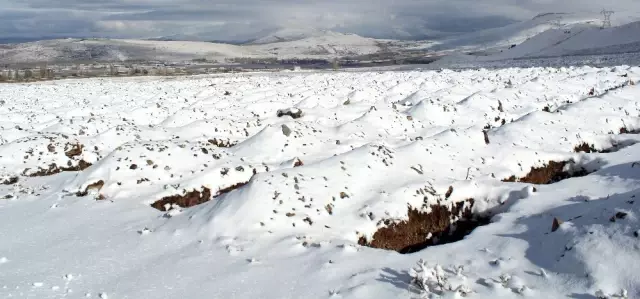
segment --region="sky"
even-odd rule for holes
[[[529,19],[541,13],[552,12],[584,13],[597,14],[604,8],[616,11],[613,22],[623,22],[640,15],[640,0],[597,1],[593,0],[324,0],[320,1],[302,0],[18,0],[0,0],[0,39],[86,37],[131,38],[154,38],[178,36],[191,39],[230,41],[242,41],[260,37],[280,28],[311,29],[322,29],[359,34],[363,36],[406,39],[439,36],[503,26],[515,22]]]

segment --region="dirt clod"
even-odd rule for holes
[[[453,187],[451,186],[450,185],[446,193],[445,194],[445,199],[449,199],[450,195],[451,196],[453,192]]]
[[[232,147],[237,144],[230,141],[229,140],[225,141],[221,139],[219,141],[217,138],[213,138],[208,140],[209,143],[215,146],[223,148],[228,148]]]
[[[85,196],[86,196],[90,193],[88,192],[94,191],[99,192],[103,187],[105,183],[103,180],[99,180],[99,181],[88,185],[85,189],[84,191],[80,191],[76,193],[76,196],[82,197]]]
[[[551,231],[553,232],[557,231],[560,227],[560,225],[564,223],[563,221],[557,218],[554,218],[552,224],[552,226]]]
[[[83,145],[78,143],[74,144],[66,144],[65,147],[65,154],[68,158],[72,158],[81,155],[83,150]]]
[[[293,118],[293,119],[297,119],[301,117],[302,117],[303,113],[302,110],[298,109],[284,109],[282,110],[278,110],[277,113],[277,117],[289,116]]]
[[[19,180],[20,179],[16,176],[12,177],[4,178],[1,180],[0,181],[0,185],[11,185],[16,184]]]

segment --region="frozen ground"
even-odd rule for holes
[[[34,84],[0,84],[0,278],[0,298],[381,298],[589,298],[640,297],[640,221],[640,135],[640,67],[619,67],[544,68],[462,71],[247,74],[210,77],[67,80]],[[462,203],[479,215],[491,216],[491,223],[476,229],[462,240],[407,254],[357,245],[359,239],[374,241],[377,229],[408,218],[409,207],[427,213],[440,206],[452,207]],[[501,181],[512,176],[525,177],[531,168],[552,162],[567,162],[565,171],[582,170],[591,174],[542,185]],[[211,200],[188,208],[153,203],[173,195],[186,195],[193,203]],[[607,153],[576,153],[573,147],[585,143]],[[411,276],[417,276],[428,292],[410,286]],[[427,263],[423,271],[409,271],[421,258]],[[553,228],[554,217],[563,221]]]

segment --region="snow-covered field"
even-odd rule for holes
[[[640,163],[640,68],[619,66],[611,68],[547,68],[453,71],[284,73],[280,74],[242,74],[206,77],[63,80],[43,84],[0,84],[0,298],[381,298],[591,298],[640,297],[640,282]],[[449,232],[478,217],[491,219],[458,242],[435,245],[408,255],[358,244],[400,249],[446,240]],[[417,218],[445,224],[445,230],[431,232],[412,225]],[[545,165],[561,165],[550,175],[532,170]],[[455,210],[470,210],[476,217]],[[421,258],[425,263],[411,270]]]

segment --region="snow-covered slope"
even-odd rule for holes
[[[454,55],[442,59],[436,63],[447,66],[453,63],[466,62],[466,63],[500,61],[502,60],[536,58],[562,57],[582,55],[597,55],[631,53],[640,53],[640,22],[634,22],[620,26],[603,29],[598,27],[586,25],[580,25],[562,29],[550,29],[541,33],[510,49],[505,49],[500,52],[489,55]]]
[[[512,24],[502,27],[478,31],[453,37],[448,39],[441,40],[439,45],[432,48],[436,50],[482,51],[488,51],[507,48],[514,44],[519,44],[547,30],[557,28],[570,28],[577,25],[589,25],[593,26],[600,23],[598,16],[588,16],[572,14],[549,13],[540,15],[530,20],[525,21]]]
[[[560,29],[550,30],[544,32],[516,47],[507,51],[503,54],[494,56],[502,58],[563,56],[574,55],[599,54],[608,54],[615,53],[636,52],[640,51],[640,22],[635,22],[621,26],[603,29],[595,27],[578,27],[564,30]]]
[[[0,45],[0,63],[51,62],[86,61],[158,60],[165,61],[181,61],[199,58],[206,58],[210,60],[223,60],[227,58],[329,58],[337,56],[359,55],[374,53],[381,50],[377,40],[350,34],[346,34],[324,31],[320,34],[292,41],[255,45],[234,45],[217,43],[186,41],[119,40],[115,39],[73,39],[49,40],[18,44]]]
[[[321,30],[313,28],[303,28],[281,28],[265,35],[250,42],[252,44],[267,44],[272,43],[292,41],[299,40],[311,37],[321,37],[327,35],[339,35],[339,33],[332,32],[327,30]]]
[[[233,45],[202,42],[178,41],[119,40],[115,39],[64,39],[60,40],[49,40],[18,44],[13,44],[0,46],[0,63],[48,62],[91,61],[153,60],[173,61],[197,58],[222,59],[232,57],[266,57],[270,54],[253,51],[247,48]]]
[[[258,51],[270,53],[279,57],[288,58],[292,57],[323,56],[334,57],[360,55],[371,54],[381,51],[378,40],[371,38],[367,38],[352,34],[346,34],[328,31],[324,31],[320,34],[316,34],[311,36],[306,36],[303,38],[264,44],[246,46],[249,48]]]
[[[622,66],[613,68],[547,68],[464,71],[247,74],[184,78],[130,78],[76,80],[0,85],[0,298],[134,298],[138,299],[189,298],[597,298],[639,298],[640,236],[640,134],[640,68]],[[456,242],[432,246],[408,255],[377,248],[400,248],[456,239],[448,233],[461,231],[472,222],[468,212],[491,220]],[[409,270],[419,258],[425,260],[416,271]]]

